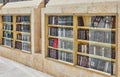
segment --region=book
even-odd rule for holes
[[[105,66],[106,62],[103,60],[99,60],[98,63],[97,70],[104,71]]]
[[[78,44],[78,52],[87,53],[89,52],[89,45],[87,44]]]
[[[64,49],[69,50],[73,50],[73,42],[67,40],[59,39],[58,40],[58,47]]]
[[[5,22],[13,22],[13,17],[11,16],[2,16],[2,21]]]
[[[89,52],[87,53],[95,55],[96,53],[96,46],[92,45],[89,45]]]
[[[89,66],[89,57],[85,56],[78,55],[78,60],[77,58],[78,62],[78,66],[79,64],[80,66],[88,68]]]
[[[49,40],[49,46],[52,46],[53,48],[54,44],[54,40],[55,39],[51,38]]]
[[[58,16],[58,25],[65,25],[72,26],[73,24],[73,16]]]
[[[20,42],[16,41],[15,44],[15,48],[18,49],[22,50],[22,42]]]
[[[5,24],[4,22],[4,26],[3,29],[6,30],[13,30],[13,25],[11,24]]]
[[[78,39],[85,40],[89,40],[89,31],[88,30],[80,29],[78,31]]]
[[[107,31],[99,31],[95,30],[97,31],[91,31],[90,29],[89,34],[88,36],[89,40],[98,42],[109,43],[115,44],[115,32]],[[85,39],[82,37],[85,37],[84,34],[85,33],[81,33],[84,35],[81,35],[82,39]],[[79,34],[79,36],[80,36],[80,35]],[[87,37],[87,36],[86,35],[86,37]]]
[[[56,48],[58,48],[58,39],[56,38],[55,37],[53,47]]]
[[[84,17],[80,16],[78,18],[78,26],[84,26],[84,23],[83,18]]]
[[[16,26],[16,31],[26,32],[30,32],[30,25],[18,24]]]
[[[98,59],[94,58],[89,58],[90,65],[88,66],[93,69],[97,69],[99,61]]]
[[[59,60],[61,60],[67,62],[73,63],[73,54],[71,53],[61,51],[60,50],[58,54],[59,56]]]
[[[8,39],[4,39],[3,37],[2,41],[2,45],[4,45],[8,47],[13,47],[13,40]]]
[[[28,22],[29,24],[30,20],[30,16],[17,16],[16,18],[16,22],[19,23],[24,22]]]
[[[53,49],[49,48],[48,49],[48,57],[56,59],[58,59],[58,50]]]
[[[12,40],[13,36],[13,33],[11,32],[3,31],[3,37],[11,38]]]
[[[104,57],[115,59],[115,49],[111,48],[105,48]]]
[[[110,73],[111,75],[115,75],[115,63],[111,62],[106,62],[104,72]]]
[[[115,28],[116,17],[114,16],[92,16],[91,21],[91,27],[102,28]]]
[[[51,28],[53,27],[49,28],[49,33],[50,31],[49,35],[52,36],[58,36],[58,28]]]
[[[102,47],[98,46],[96,46],[96,52],[95,50],[96,54],[94,55],[103,56],[102,50],[103,52]]]

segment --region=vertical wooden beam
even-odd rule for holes
[[[13,15],[13,48],[15,48],[15,43],[17,34],[16,33],[16,17],[17,16]]]
[[[118,15],[116,15],[116,23],[115,21],[116,25],[115,23],[116,28],[115,26],[116,30],[115,39],[116,43],[115,41],[116,45],[115,49],[116,51],[115,50],[116,58],[116,62],[115,67],[116,71],[115,69],[116,75],[116,77],[120,76],[118,75],[119,69],[118,71],[119,67],[118,63],[119,61],[118,62],[119,56],[117,55],[119,55],[118,51],[119,53],[118,48],[119,47],[118,44],[119,46],[118,42],[119,38],[118,40],[119,33],[118,32],[118,25],[119,27],[118,22],[120,16]]]
[[[3,25],[2,20],[2,16],[0,16],[0,46],[2,43],[2,33]]]
[[[48,57],[48,17],[49,16],[45,15],[45,23],[44,21],[45,25],[44,24],[45,27],[45,57]]]
[[[75,15],[73,15],[73,35],[74,33],[73,38],[74,39],[73,44],[74,49],[73,52],[73,62],[75,66],[77,63],[77,54],[78,48],[77,35],[77,25],[78,27],[77,16]]]

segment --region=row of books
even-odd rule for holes
[[[30,22],[30,16],[18,16],[17,15],[16,20],[17,23],[24,22]]]
[[[48,57],[56,59],[58,59],[58,50],[53,49],[49,48],[48,49]]]
[[[83,67],[90,68],[104,72],[108,73],[112,75],[115,75],[115,63],[103,60],[98,59],[85,56],[78,55],[77,57],[78,59],[77,58],[77,63],[78,65]]]
[[[89,54],[92,54],[102,56],[109,58],[115,59],[115,49],[113,48],[103,47],[91,45],[89,47]]]
[[[91,27],[105,28],[115,28],[115,26],[116,20],[115,22],[116,17],[114,16],[93,16],[91,20]]]
[[[17,39],[20,40],[26,41],[30,41],[30,35],[18,34],[17,35]]]
[[[97,41],[97,42],[110,43],[115,44],[115,32],[107,31],[99,31],[89,30],[79,29],[78,32],[78,39],[84,40]]]
[[[87,25],[84,25],[84,21],[82,16],[80,16],[77,18],[78,22],[78,26],[85,26]]]
[[[60,37],[64,37],[73,38],[73,29],[67,28],[58,28],[58,36]]]
[[[11,16],[2,16],[3,23],[4,22],[12,22],[13,21],[13,17]]]
[[[18,24],[16,27],[16,31],[26,32],[30,32],[30,25],[24,25]]]
[[[48,21],[49,24],[56,25],[65,25],[72,26],[73,24],[73,16],[49,16]]]
[[[116,17],[114,16],[92,16],[91,20],[90,24],[91,22],[90,27],[103,28],[115,28],[116,23],[115,25],[116,21]],[[78,26],[86,26],[85,23],[85,22],[82,16],[79,16],[78,19]]]
[[[8,46],[9,47],[13,47],[13,41],[8,39],[2,39],[2,45]]]
[[[13,33],[11,32],[4,31],[3,33],[3,37],[12,38],[13,38]]]
[[[31,47],[30,44],[26,43],[23,42],[22,45],[22,50],[29,51],[32,49],[29,47]]]
[[[91,31],[93,30],[89,31],[89,40],[94,41],[106,43],[110,43],[115,44],[115,32],[107,31]]]
[[[115,59],[115,49],[113,48],[100,46],[93,45],[85,44],[79,44],[78,47],[78,52],[82,52],[83,53],[95,55],[102,56],[109,58]]]
[[[58,41],[58,48],[60,48],[68,50],[73,50],[73,42],[71,41],[60,39]]]
[[[7,30],[13,30],[13,25],[8,24],[4,24],[4,28],[2,29]]]
[[[71,53],[61,51],[49,48],[48,49],[48,57],[55,59],[61,60],[67,62],[73,63],[73,54]]]
[[[87,53],[89,53],[89,44],[78,44],[78,52]]]
[[[18,49],[28,51],[30,51],[30,44],[21,42],[16,41],[15,44],[15,48]]]
[[[69,50],[73,50],[73,42],[66,40],[59,39],[55,38],[50,38],[49,41],[49,46],[56,48],[60,48]]]
[[[49,41],[49,46],[51,46],[55,48],[58,48],[58,39],[56,38],[50,38]]]
[[[65,28],[49,28],[49,35],[54,36],[65,37],[72,38],[73,36],[73,29]]]
[[[58,60],[61,60],[67,62],[73,63],[73,54],[71,53],[59,51],[58,54]]]
[[[79,29],[78,32],[78,39],[87,40],[89,40],[89,30]]]

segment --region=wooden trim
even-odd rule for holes
[[[16,16],[14,14],[13,19],[13,32],[14,30],[13,37],[13,48],[15,48],[15,42],[16,36],[17,36],[15,32],[16,30]]]
[[[118,17],[118,14],[116,15],[116,37],[115,37],[115,40],[116,40],[116,48],[115,49],[116,49],[116,62],[115,62],[116,64],[115,64],[116,66],[115,66],[116,69],[115,71],[116,71],[116,77],[119,77],[118,73],[119,74],[118,72],[120,71],[118,69],[119,69],[119,65],[118,64],[119,61],[118,61],[120,59],[118,58],[120,55],[119,55],[118,47],[120,47],[118,46],[118,41],[120,40],[118,39],[119,33],[118,33],[118,27],[119,25],[118,25],[118,20],[120,20]],[[119,55],[119,56],[118,55]]]
[[[73,59],[74,65],[78,64],[77,63],[77,51],[78,47],[77,36],[77,24],[78,26],[77,16],[73,16],[73,27],[74,25],[73,34],[74,34],[73,39],[74,39],[73,44],[74,51],[73,56],[74,54]]]
[[[2,43],[2,28],[3,30],[2,21],[2,16],[0,16],[0,46]]]
[[[74,42],[73,41],[73,38],[63,37],[52,36],[48,36],[48,38],[56,38],[65,40],[70,41]]]
[[[60,50],[66,52],[73,53],[73,51],[71,50],[64,49],[60,48],[56,48],[49,46],[47,47],[49,48],[57,50]]]
[[[45,57],[48,57],[48,17],[49,16],[45,15],[45,40],[46,38],[45,45]]]

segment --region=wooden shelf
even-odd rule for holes
[[[23,34],[30,35],[30,32],[26,32],[16,31],[17,34]]]
[[[83,42],[81,43],[87,43],[91,45],[96,45],[108,47],[116,47],[116,45],[114,44],[105,43],[92,41],[84,40],[78,40],[79,43]]]
[[[18,22],[20,23],[17,22],[16,24],[28,25],[30,25],[30,22]]]
[[[24,43],[26,43],[30,44],[32,42],[20,40],[16,40],[16,41]]]
[[[27,53],[32,53],[30,51],[22,50],[20,51]]]
[[[65,40],[72,41],[73,41],[73,38],[64,37],[54,36],[48,36],[48,38],[56,38]]]
[[[105,28],[101,28],[91,27],[77,27],[78,29],[82,29],[91,30],[104,31],[116,31],[116,29]]]
[[[77,52],[77,54],[90,57],[99,59],[109,61],[115,62],[116,60],[115,59],[111,59],[103,56],[100,56],[89,54]]]
[[[57,62],[64,64],[73,66],[75,64],[68,62],[66,62],[61,60],[48,57],[46,57],[46,59],[51,60]]]
[[[53,27],[64,28],[73,28],[73,26],[61,25],[48,25],[48,27]]]
[[[13,24],[13,22],[3,22],[3,24]]]
[[[6,30],[2,29],[2,31],[11,32],[13,32],[13,30]]]
[[[49,48],[62,51],[67,52],[73,53],[73,51],[71,50],[64,49],[60,48],[56,48],[49,46],[47,47]]]
[[[13,38],[1,37],[8,40],[13,40]]]
[[[15,50],[20,51],[27,53],[32,53],[30,51],[22,50],[15,48]]]
[[[89,68],[87,68],[77,65],[74,66],[77,68],[79,68],[85,70],[91,71],[99,74],[104,75],[108,77],[115,77],[115,76],[110,74],[103,71],[104,72],[101,71]]]
[[[9,48],[13,48],[13,47],[5,45],[1,45],[2,47]]]

